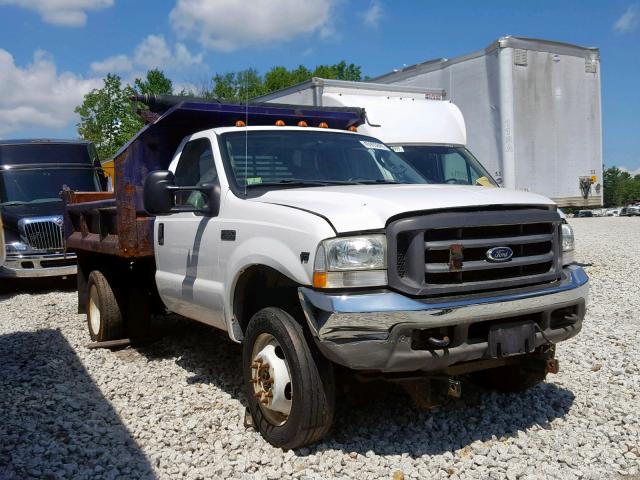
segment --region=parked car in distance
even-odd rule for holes
[[[628,217],[635,216],[640,216],[640,207],[634,206],[629,206],[622,208],[620,212],[620,216],[630,216]]]
[[[54,140],[33,139],[29,140],[0,140],[0,214],[2,218],[5,243],[2,254],[6,254],[5,263],[0,267],[0,278],[56,276],[76,274],[76,255],[66,251],[63,230],[63,220],[64,206],[59,194],[64,187],[95,192],[101,190],[101,171],[94,145],[89,142],[77,140]]]
[[[612,216],[619,216],[620,214],[620,208],[609,208],[611,209],[607,209],[605,216],[611,217]]]
[[[576,216],[576,217],[580,218],[591,217],[595,216],[591,210],[579,210]]]

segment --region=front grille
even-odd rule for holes
[[[64,249],[64,241],[62,217],[45,217],[41,218],[27,218],[20,221],[21,232],[33,250],[47,251],[56,250],[58,251]]]
[[[443,296],[455,294],[477,293],[536,284],[558,280],[561,272],[559,226],[561,221],[557,212],[544,209],[526,208],[522,209],[499,211],[459,211],[435,214],[397,220],[389,225],[387,233],[389,244],[389,280],[392,287],[409,294],[419,296]],[[509,247],[513,254],[508,261],[501,262],[489,261],[487,251],[495,247]]]

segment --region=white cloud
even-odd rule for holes
[[[288,40],[301,35],[317,33],[322,37],[331,36],[330,15],[337,0],[254,0],[250,1],[228,0],[178,0],[170,15],[171,24],[176,34],[186,38],[193,38],[206,48],[224,51],[232,51],[246,46],[265,45]]]
[[[12,55],[4,49],[0,49],[0,118],[0,136],[4,136],[16,131],[37,128],[62,129],[77,121],[77,116],[74,112],[75,107],[81,103],[84,95],[94,88],[101,87],[101,80],[96,78],[85,79],[70,72],[58,72],[54,60],[41,50],[35,53],[32,63],[24,67],[17,66]]]
[[[88,11],[102,9],[110,7],[114,4],[114,0],[0,0],[0,5],[13,5],[35,11],[40,15],[45,22],[59,26],[74,27],[79,27],[85,25]]]
[[[116,55],[115,56],[109,57],[102,61],[92,62],[90,66],[92,72],[103,74],[115,72],[125,72],[133,69],[133,64],[127,55]]]
[[[109,57],[101,61],[93,62],[90,67],[92,72],[100,74],[111,73],[124,73],[139,70],[159,68],[165,70],[176,70],[202,63],[203,55],[191,53],[183,43],[177,43],[171,48],[167,43],[164,37],[160,35],[148,35],[135,49],[131,56],[122,54]]]
[[[617,31],[621,33],[629,33],[635,30],[638,25],[640,21],[640,9],[638,4],[631,4],[627,9],[616,21],[613,28]]]
[[[379,0],[372,0],[372,1],[369,7],[362,15],[365,25],[376,28],[378,26],[382,18],[383,10],[382,6]]]

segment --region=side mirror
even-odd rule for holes
[[[148,174],[144,182],[143,191],[143,204],[146,211],[153,215],[169,214],[174,206],[175,184],[175,178],[173,173],[169,171],[154,171]]]
[[[194,212],[210,216],[217,216],[219,212],[221,191],[220,187],[218,183],[207,183],[197,186],[176,186],[174,174],[169,171],[155,171],[148,174],[145,180],[143,188],[143,202],[145,210],[152,215],[161,215],[179,212]],[[189,205],[175,205],[176,193],[184,191],[189,192],[196,191],[202,193],[207,200],[201,208]]]

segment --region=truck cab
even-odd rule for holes
[[[66,194],[70,244],[79,254],[79,303],[94,341],[108,343],[141,334],[137,324],[153,310],[152,299],[170,311],[226,331],[232,340],[242,344],[242,375],[250,421],[271,444],[289,449],[318,441],[332,428],[337,371],[365,377],[385,378],[405,384],[440,385],[451,395],[460,395],[461,379],[470,377],[498,390],[511,391],[531,387],[558,369],[554,346],[580,332],[588,294],[588,277],[572,260],[573,235],[552,201],[542,196],[474,183],[434,183],[381,140],[357,131],[366,118],[362,110],[270,105],[241,106],[180,101],[143,130],[115,157],[116,177],[114,197],[82,202],[82,194]]]
[[[60,194],[64,187],[76,190],[91,191],[100,191],[101,187],[99,164],[93,143],[81,141],[49,140],[2,140],[0,144],[0,214],[2,218],[5,243],[2,254],[7,256],[4,265],[0,266],[0,278],[63,276],[76,274],[76,258],[74,254],[65,251],[63,224],[64,207]]]

